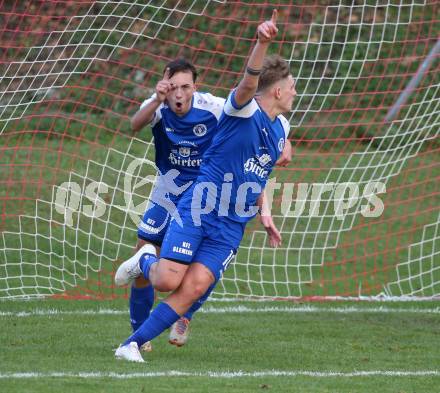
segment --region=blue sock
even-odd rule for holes
[[[200,299],[193,303],[193,304],[190,308],[184,315],[184,317],[190,320],[192,319],[193,315],[204,303],[207,300],[211,293],[217,283],[217,281],[215,281],[207,290],[203,296]]]
[[[154,303],[154,289],[152,285],[148,285],[147,287],[139,288],[132,286],[131,288],[131,292],[129,301],[130,319],[133,332],[136,331],[149,316],[149,315]]]
[[[155,255],[149,254],[143,254],[140,259],[139,261],[139,265],[142,271],[143,275],[146,280],[149,280],[149,272],[152,264],[156,263],[158,259]]]
[[[161,302],[151,313],[150,317],[141,325],[139,329],[128,338],[122,345],[127,345],[131,342],[136,341],[139,347],[146,342],[151,340],[159,335],[165,330],[170,327],[173,323],[177,321],[180,317],[168,304]]]

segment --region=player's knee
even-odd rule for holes
[[[197,300],[202,297],[205,293],[207,289],[206,285],[205,285],[201,283],[195,285],[192,290],[192,296],[191,296],[194,301]]]
[[[186,282],[184,286],[183,291],[185,294],[184,296],[192,302],[196,301],[202,297],[206,292],[210,284],[203,281],[204,280],[200,281],[196,280],[194,281],[189,282],[191,283]]]
[[[161,282],[155,285],[154,286],[155,289],[160,292],[169,292],[173,291],[178,287],[170,283],[165,282]]]
[[[154,280],[152,280],[153,287],[158,291],[161,292],[167,292],[174,291],[180,284],[180,279],[175,278],[171,277],[158,277]]]
[[[206,267],[196,263],[190,268],[191,270],[185,280],[182,286],[184,291],[186,292],[186,296],[193,301],[197,300],[204,296],[206,292],[215,279],[213,275]]]

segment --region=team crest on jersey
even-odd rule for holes
[[[180,156],[183,157],[189,157],[191,155],[191,151],[190,147],[179,147],[179,149],[178,151]]]
[[[193,129],[194,134],[199,137],[204,136],[207,132],[207,128],[205,124],[197,124]]]
[[[282,152],[284,148],[285,143],[284,138],[280,138],[279,142],[278,143],[278,148],[280,152]]]
[[[260,156],[259,155],[258,160],[259,162],[262,167],[266,166],[271,160],[271,158],[269,154],[264,154]]]

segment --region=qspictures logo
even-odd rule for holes
[[[95,181],[79,183],[71,181],[62,183],[55,188],[55,208],[58,213],[62,214],[66,225],[73,226],[73,214],[81,214],[93,218],[102,218],[108,209],[117,209],[127,214],[136,226],[147,209],[158,205],[181,226],[182,222],[177,206],[178,199],[193,185],[193,180],[178,186],[179,170],[173,169],[163,174],[160,173],[152,161],[135,159],[128,166],[123,175],[123,203],[113,203],[116,191],[121,192],[118,188],[101,181]],[[275,177],[266,182],[265,192],[267,199],[267,205],[272,212],[275,191],[281,195],[281,203],[277,202],[277,214],[287,217],[319,216],[323,214],[342,220],[349,214],[359,213],[365,217],[378,217],[384,212],[384,204],[380,195],[386,192],[386,184],[379,182],[303,183],[277,182]],[[259,207],[246,204],[242,201],[255,200],[263,191],[259,182],[247,182],[238,185],[235,194],[231,193],[231,187],[234,177],[232,173],[226,173],[221,184],[207,182],[197,183],[192,189],[191,214],[195,223],[201,222],[201,216],[216,211],[219,217],[234,213],[241,217],[251,217],[257,213]],[[264,179],[267,175],[265,167],[270,162],[270,156],[265,154],[248,159],[244,165],[244,170]],[[153,188],[150,196],[136,205],[134,196],[139,196],[139,191],[147,187]],[[168,221],[157,223],[146,223],[152,227],[152,231],[161,231]],[[145,165],[149,167],[147,172],[156,174],[143,177],[136,175],[141,167],[145,169]],[[210,200],[208,204],[204,195],[208,195]]]

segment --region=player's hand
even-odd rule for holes
[[[270,246],[275,248],[281,245],[282,240],[280,232],[278,230],[275,225],[271,216],[261,216],[260,219],[266,231],[269,238],[269,242]]]
[[[276,26],[276,21],[278,13],[279,12],[275,9],[274,8],[273,13],[271,19],[260,24],[257,29],[257,33],[258,39],[260,43],[268,43],[272,41],[275,37],[277,35],[278,29]]]
[[[279,158],[276,163],[277,167],[278,166],[286,167],[292,160],[292,149],[291,142],[287,139],[283,150]]]
[[[171,89],[171,84],[169,78],[169,69],[167,68],[165,72],[164,77],[162,80],[157,83],[156,88],[156,94],[157,98],[160,102],[164,102],[166,98],[167,94]]]

